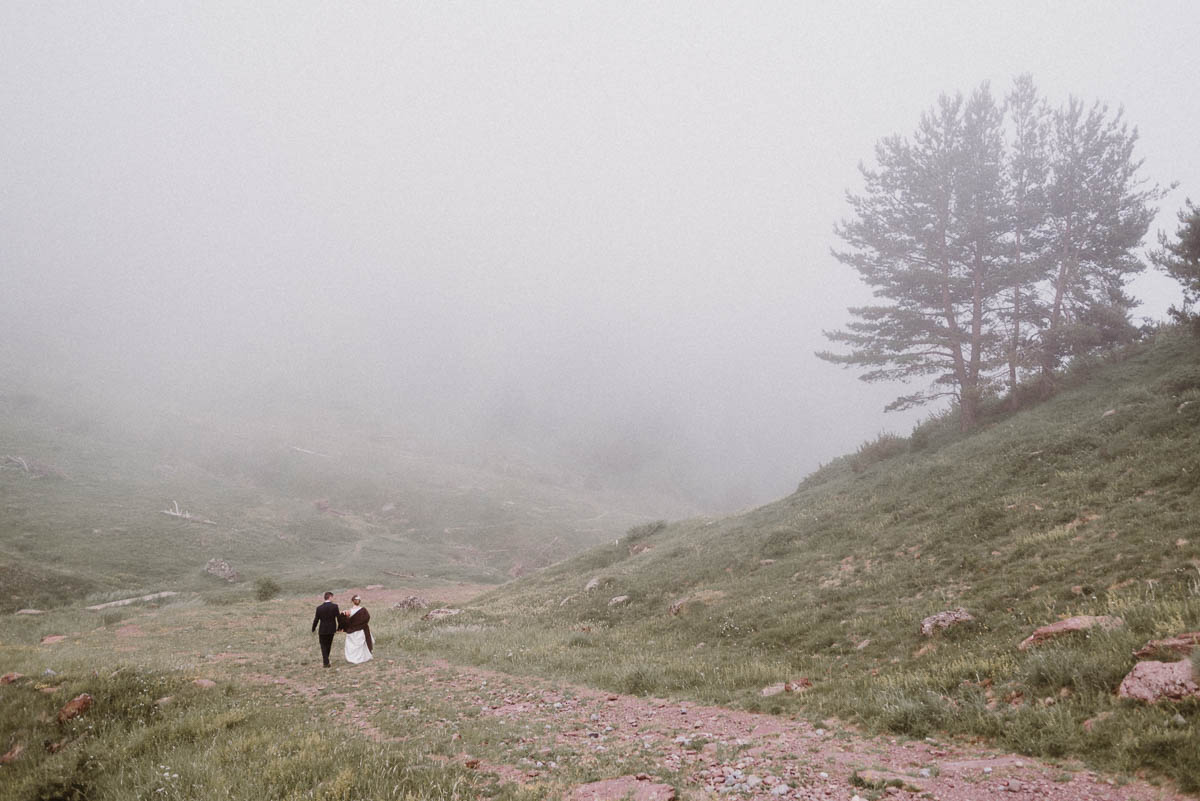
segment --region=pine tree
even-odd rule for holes
[[[1185,208],[1177,213],[1180,224],[1173,243],[1164,232],[1160,232],[1158,239],[1160,247],[1150,254],[1151,261],[1184,286],[1184,302],[1182,308],[1171,307],[1172,315],[1182,320],[1192,318],[1191,306],[1200,301],[1200,209],[1188,199]]]
[[[821,359],[865,370],[859,378],[869,382],[928,378],[928,386],[894,400],[887,409],[905,409],[948,396],[956,399],[964,431],[976,425],[984,396],[1004,384],[1015,399],[1019,381],[1038,369],[1051,389],[1053,372],[1066,356],[1113,343],[1131,333],[1126,281],[1143,267],[1134,253],[1150,224],[1161,191],[1137,178],[1141,163],[1132,156],[1138,133],[1099,102],[1088,108],[1075,97],[1055,112],[1039,97],[1030,76],[1020,76],[1001,109],[985,84],[968,97],[943,95],[922,117],[911,139],[893,135],[876,144],[874,167],[860,166],[864,190],[846,195],[853,214],[834,228],[846,247],[832,251],[835,258],[854,269],[881,302],[848,310],[854,319],[843,329],[825,333],[832,342],[848,346],[848,353],[819,352]]]
[[[1018,76],[1006,100],[1006,113],[1011,131],[1004,174],[1009,207],[1009,227],[1010,258],[1007,271],[1009,301],[1006,309],[1008,385],[1011,406],[1018,404],[1017,388],[1023,371],[1031,367],[1034,335],[1045,323],[1047,313],[1036,289],[1048,278],[1048,219],[1047,184],[1049,177],[1048,143],[1050,120],[1050,110],[1035,88],[1030,75]]]
[[[1157,187],[1146,188],[1137,174],[1142,162],[1132,157],[1138,131],[1129,129],[1120,110],[1110,117],[1107,107],[1097,102],[1087,109],[1079,99],[1073,97],[1053,114],[1050,182],[1048,188],[1051,257],[1053,261],[1046,328],[1041,334],[1041,362],[1043,381],[1052,382],[1054,370],[1066,356],[1087,347],[1110,343],[1133,332],[1127,316],[1135,302],[1124,292],[1127,281],[1144,267],[1133,252],[1141,243],[1157,210],[1151,204],[1162,195]]]
[[[935,106],[923,114],[911,141],[895,135],[880,141],[876,148],[877,169],[860,166],[865,186],[863,193],[847,195],[855,215],[835,228],[848,249],[834,251],[835,258],[848,265],[887,303],[849,309],[856,319],[840,331],[826,332],[827,338],[852,347],[849,354],[822,352],[817,355],[834,363],[871,368],[860,377],[866,381],[903,380],[932,375],[931,387],[893,400],[888,409],[904,409],[950,395],[958,401],[964,430],[975,425],[980,401],[995,363],[996,331],[993,319],[1001,276],[1000,266],[1003,219],[999,180],[1003,152],[1000,111],[985,84],[965,102],[961,94],[941,97]]]

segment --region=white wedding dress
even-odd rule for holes
[[[366,662],[372,659],[372,654],[367,646],[365,633],[361,630],[346,634],[345,642],[345,657],[348,662],[355,664]],[[352,616],[362,608],[353,606],[348,615]]]

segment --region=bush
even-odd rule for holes
[[[271,578],[264,577],[256,580],[254,587],[255,598],[260,601],[265,601],[270,600],[278,596],[281,592],[281,588],[279,584]]]
[[[875,440],[864,442],[853,457],[852,470],[856,473],[861,473],[873,464],[886,460],[908,452],[908,439],[891,433],[881,433]]]

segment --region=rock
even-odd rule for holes
[[[1177,654],[1183,656],[1189,655],[1196,646],[1200,644],[1200,632],[1191,632],[1164,639],[1151,641],[1133,654],[1136,658],[1143,659],[1160,654]]]
[[[10,684],[24,677],[24,675],[16,672],[9,672],[0,677],[0,685],[5,685]]]
[[[41,639],[41,644],[54,644],[62,641],[66,639],[66,635],[47,635]]]
[[[594,577],[588,581],[584,588],[587,593],[596,589],[600,586],[601,581],[600,577]]]
[[[57,715],[57,719],[60,724],[72,719],[86,712],[93,705],[93,698],[87,693],[82,693],[73,699],[61,708]]]
[[[812,687],[812,681],[804,676],[794,680],[775,684],[765,687],[759,692],[763,697],[769,697],[783,693],[796,693],[803,692]]]
[[[610,599],[607,606],[611,607],[621,605],[626,603],[630,601],[630,596],[626,595],[619,595],[621,596],[616,596]]]
[[[379,584],[371,584],[373,585],[368,585],[365,589],[369,591],[380,590],[384,589],[384,586]]]
[[[565,597],[559,602],[559,606],[562,607],[566,606],[569,603],[574,600],[575,596],[574,595],[570,595]]]
[[[1200,687],[1197,683],[1192,663],[1189,659],[1177,662],[1168,662],[1149,661],[1139,662],[1122,681],[1118,689],[1118,696],[1153,703],[1163,699],[1180,700],[1187,698],[1200,698]]]
[[[1112,616],[1098,616],[1082,615],[1065,619],[1039,628],[1017,646],[1021,650],[1026,650],[1047,640],[1070,633],[1084,631],[1097,627],[1106,630],[1114,629],[1124,625],[1123,618]]]
[[[424,620],[438,620],[457,615],[462,613],[463,609],[441,607],[430,611],[421,617]]]
[[[24,750],[24,746],[20,744],[16,744],[8,751],[1,756],[0,757],[0,764],[5,765],[10,764],[18,759]]]
[[[674,801],[676,796],[674,787],[668,784],[655,783],[648,779],[640,779],[634,775],[594,782],[575,787],[567,797],[571,801],[619,801],[623,799],[632,799],[632,801]]]
[[[935,631],[945,629],[957,624],[974,621],[974,617],[966,610],[961,608],[939,612],[924,619],[920,625],[920,633],[924,636],[932,636]]]
[[[157,699],[154,703],[158,706],[164,706],[170,703],[174,700],[174,697],[170,695]]]
[[[1109,409],[1104,412],[1101,416],[1102,419],[1113,415],[1116,413],[1116,409]]]
[[[1113,713],[1110,711],[1106,711],[1086,720],[1082,723],[1082,727],[1087,733],[1092,733],[1096,725],[1106,720],[1111,717]]]
[[[774,786],[771,791],[771,795],[778,797],[786,795],[790,792],[790,787],[786,784],[781,783]]]
[[[192,682],[194,686],[203,689],[211,689],[217,686],[216,682],[212,680],[203,678],[197,678]]]
[[[20,615],[37,615],[44,614],[44,610],[40,610],[31,608],[24,608],[26,609],[21,609],[13,614]]]
[[[630,545],[628,549],[630,557],[653,550],[654,546],[643,542],[639,542]]]
[[[423,610],[429,607],[428,601],[418,596],[412,595],[394,604],[391,609],[400,610]]]
[[[206,563],[205,572],[216,577],[220,578],[232,583],[237,581],[240,577],[239,573],[234,569],[230,563],[223,559],[213,558]]]

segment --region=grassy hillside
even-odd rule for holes
[[[228,584],[203,572],[210,558],[227,560],[247,581],[267,576],[289,589],[311,593],[313,580],[325,586],[386,582],[411,575],[496,583],[610,539],[644,518],[636,508],[656,506],[645,499],[586,487],[581,477],[490,454],[447,456],[424,452],[403,436],[385,434],[354,420],[323,421],[323,426],[256,428],[221,419],[200,419],[166,411],[138,416],[102,412],[79,396],[28,393],[8,383],[0,389],[0,610],[52,606],[79,599],[104,600],[158,590],[221,591]],[[164,515],[177,504],[196,519]]]
[[[841,717],[867,727],[921,737],[936,731],[992,738],[1008,749],[1050,757],[1079,756],[1110,769],[1169,776],[1190,792],[1200,790],[1200,703],[1153,705],[1118,701],[1113,691],[1135,661],[1130,653],[1150,639],[1200,628],[1200,342],[1172,329],[1103,362],[1077,364],[1053,399],[1011,416],[996,410],[981,431],[959,436],[951,419],[930,421],[908,438],[882,438],[806,477],[794,495],[739,517],[636,528],[623,539],[498,589],[449,624],[412,622],[398,633],[406,646],[514,671],[566,677],[621,691],[684,696],[788,714]],[[1125,625],[1112,631],[1073,636],[1023,652],[1016,645],[1038,626],[1076,614],[1119,615]],[[928,639],[917,632],[923,617],[961,605],[977,620]],[[762,697],[761,687],[803,676],[814,683],[808,692]]]

